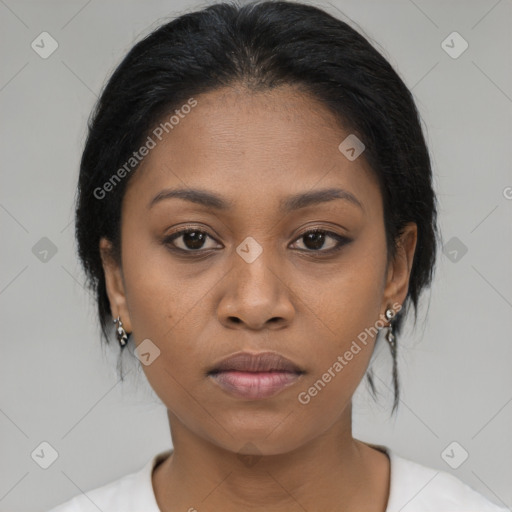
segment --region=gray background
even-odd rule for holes
[[[1,167],[0,212],[1,230],[0,309],[2,330],[0,368],[0,511],[39,511],[140,468],[148,459],[171,444],[164,407],[148,385],[136,359],[128,353],[125,362],[132,368],[128,382],[119,382],[116,371],[117,350],[102,352],[92,299],[82,287],[83,277],[74,253],[73,226],[73,200],[87,117],[107,76],[133,44],[164,20],[206,5],[187,1],[29,1],[0,0],[0,45]],[[372,39],[413,91],[422,116],[433,161],[445,252],[440,254],[433,290],[425,295],[416,331],[407,328],[400,339],[399,361],[403,394],[397,418],[387,419],[391,404],[389,351],[383,342],[374,354],[377,380],[382,396],[379,406],[372,401],[363,382],[355,396],[354,434],[358,439],[387,445],[405,457],[456,475],[498,504],[512,506],[512,343],[512,272],[510,268],[512,241],[512,196],[511,147],[512,79],[511,41],[512,1],[350,1],[316,2]],[[60,46],[48,59],[42,59],[30,46],[42,31],[48,31]],[[58,451],[58,459],[45,471],[30,456],[44,440]],[[470,45],[456,60],[447,54],[440,43],[456,30]],[[451,469],[440,454],[456,440],[455,458],[466,450],[470,457],[456,469]],[[32,249],[45,236],[58,250],[42,262]]]

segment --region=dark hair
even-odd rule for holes
[[[155,30],[133,47],[109,79],[89,119],[88,134],[80,165],[76,210],[76,236],[79,256],[86,274],[86,285],[95,293],[103,339],[107,342],[114,329],[99,249],[100,238],[104,236],[113,243],[114,257],[120,262],[121,203],[126,185],[134,171],[113,186],[104,200],[98,198],[98,191],[146,140],[153,127],[191,97],[226,86],[241,85],[252,91],[268,90],[283,85],[294,85],[326,105],[344,127],[348,127],[366,146],[363,156],[369,164],[379,182],[383,202],[388,261],[395,256],[396,241],[406,223],[415,222],[418,227],[418,237],[406,300],[393,320],[395,334],[399,334],[411,302],[417,319],[418,301],[421,291],[431,284],[435,263],[438,233],[436,199],[432,186],[431,163],[412,94],[385,58],[361,35],[346,23],[311,5],[285,1],[257,1],[241,6],[235,3],[218,3],[196,12],[187,13]],[[394,398],[393,413],[398,405],[398,375],[393,370]],[[371,368],[367,374],[373,398],[376,394]]]

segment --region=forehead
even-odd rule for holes
[[[316,187],[322,188],[336,186],[346,189],[365,201],[376,202],[375,194],[379,195],[376,179],[363,156],[351,161],[340,151],[339,146],[350,134],[327,108],[314,98],[288,85],[264,92],[251,92],[241,88],[225,88],[195,96],[196,106],[182,110],[178,107],[172,128],[168,125],[159,138],[150,134],[156,143],[132,177],[126,193],[131,201],[150,201],[155,194],[168,187],[199,187],[218,191],[228,197],[244,197],[246,201],[267,199],[275,195],[287,195]],[[168,120],[173,113],[162,118],[160,126]]]

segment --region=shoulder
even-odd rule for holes
[[[140,470],[126,475],[105,485],[82,493],[48,511],[49,512],[99,512],[117,512],[121,510],[125,512],[139,512],[143,510],[147,512],[159,512],[152,486],[152,470],[157,463],[167,456],[169,452],[163,452],[151,458]]]
[[[400,456],[392,451],[388,450],[391,462],[391,474],[390,495],[386,512],[437,512],[441,510],[445,512],[511,512],[506,508],[495,504],[456,477],[447,472],[428,467]]]
[[[101,510],[105,512],[113,511],[119,509],[116,507],[125,506],[129,501],[129,497],[130,493],[137,492],[134,488],[136,473],[132,473],[124,476],[107,484],[80,494],[52,509],[48,512],[97,512]]]

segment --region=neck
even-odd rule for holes
[[[195,509],[199,511],[220,510],[227,512],[243,510],[264,510],[270,512],[297,510],[342,510],[346,512],[361,510],[384,512],[389,488],[389,469],[386,455],[378,452],[352,437],[351,424],[351,409],[349,405],[345,414],[327,431],[291,451],[261,455],[254,445],[247,444],[238,452],[218,446],[192,432],[181,423],[178,418],[168,411],[174,449],[171,456],[159,465],[153,475],[153,484],[158,504],[162,512]]]

